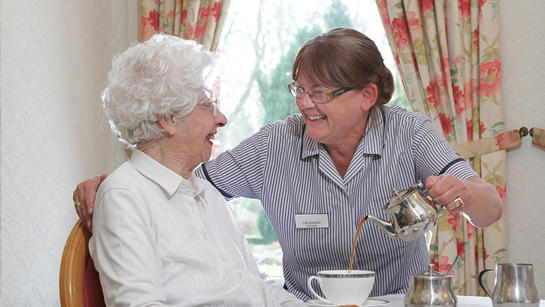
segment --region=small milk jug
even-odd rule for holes
[[[487,269],[482,271],[479,275],[479,283],[486,293],[492,300],[493,306],[497,307],[526,306],[539,306],[539,296],[535,284],[532,264],[514,263],[501,263],[496,265],[496,269]],[[490,289],[486,277],[494,271],[496,275],[494,290]]]

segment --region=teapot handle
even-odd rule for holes
[[[438,215],[442,212],[443,206],[444,205],[440,205],[433,201],[433,199],[428,195],[425,197],[430,200],[435,206],[437,210]]]
[[[492,295],[493,293],[488,286],[488,282],[486,279],[486,278],[490,272],[496,272],[496,270],[494,269],[486,269],[482,271],[481,272],[478,278],[480,286],[482,287],[488,297],[492,298]]]

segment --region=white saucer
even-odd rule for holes
[[[382,299],[369,299],[363,304],[357,305],[360,306],[380,306],[389,305],[390,301]],[[337,306],[335,305],[329,304],[317,299],[313,299],[315,300],[310,300],[306,302],[311,306],[320,307],[326,307]]]

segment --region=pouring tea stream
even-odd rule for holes
[[[358,236],[362,226],[365,221],[371,221],[378,225],[380,229],[390,237],[396,237],[406,241],[414,240],[433,228],[437,222],[439,214],[443,206],[436,204],[430,197],[425,195],[421,190],[424,187],[420,179],[415,185],[405,190],[399,191],[394,187],[392,188],[393,196],[391,200],[386,204],[384,208],[390,217],[390,221],[385,221],[380,218],[370,215],[366,216],[360,221],[353,241],[348,271],[352,270],[352,263]],[[463,206],[463,202],[459,197],[454,201],[457,207]]]

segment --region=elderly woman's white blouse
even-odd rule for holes
[[[135,151],[130,160],[124,163],[102,183],[98,192],[93,220],[93,235],[89,244],[90,252],[98,271],[107,306],[192,306],[197,305],[220,306],[303,306],[303,303],[277,285],[264,281],[250,252],[243,236],[238,229],[222,196],[207,182],[192,176],[186,180],[140,151]]]

